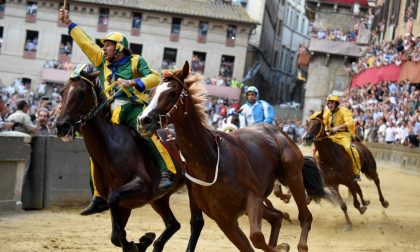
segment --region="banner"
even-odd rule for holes
[[[389,65],[380,67],[379,68],[375,67],[367,69],[357,75],[353,77],[352,81],[351,88],[364,86],[365,85],[369,83],[375,84],[387,81],[397,82],[399,79],[401,70],[399,66],[398,66],[394,64],[393,65]]]

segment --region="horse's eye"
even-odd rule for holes
[[[169,94],[170,97],[175,98],[177,96],[177,92],[175,91],[170,91]]]

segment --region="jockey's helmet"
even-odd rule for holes
[[[125,35],[121,33],[117,32],[110,32],[106,37],[101,39],[100,41],[103,43],[106,41],[112,41],[116,43],[116,47],[115,49],[117,54],[123,51],[125,47],[127,50],[128,48],[128,41]]]
[[[327,97],[327,102],[329,101],[333,101],[338,103],[339,105],[340,101],[340,100],[339,96],[331,94]]]
[[[259,93],[257,88],[254,86],[249,86],[246,90],[246,95],[248,92],[252,92],[256,93],[256,96],[258,96],[258,92]]]

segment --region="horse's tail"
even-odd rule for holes
[[[309,197],[317,202],[318,202],[322,199],[325,199],[333,203],[337,202],[336,201],[336,197],[330,192],[326,188],[323,177],[321,169],[319,169],[316,162],[313,158],[309,156],[304,156],[304,165],[302,171],[303,178],[304,182],[304,186]]]

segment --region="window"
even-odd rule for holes
[[[235,45],[236,33],[237,27],[232,25],[229,25],[227,29],[226,38],[226,46],[233,47]]]
[[[99,18],[98,25],[98,31],[101,32],[106,32],[108,27],[109,21],[109,9],[104,8],[100,8]]]
[[[5,0],[0,0],[0,18],[3,18],[5,9]]]
[[[297,12],[295,18],[294,26],[294,30],[297,31],[299,26],[298,27],[299,21],[299,12]]]
[[[24,58],[30,58],[34,59],[36,56],[37,47],[38,41],[38,31],[27,30],[26,33],[26,42],[24,48]]]
[[[176,42],[179,40],[179,36],[181,27],[181,23],[182,19],[178,18],[173,18],[172,21],[171,31],[170,38],[171,41]]]
[[[161,68],[164,69],[168,69],[174,66],[176,62],[177,50],[178,49],[168,48],[164,48],[164,54]]]
[[[282,35],[282,20],[278,20],[276,30],[276,35],[277,37],[281,37]]]
[[[181,25],[181,19],[179,18],[173,18],[172,20],[171,33],[174,34],[178,34],[180,33]]]
[[[301,29],[301,34],[305,34],[305,28],[306,22],[305,18],[302,18],[301,27],[300,31]]]
[[[233,56],[222,55],[220,68],[219,75],[219,76],[226,77],[230,77],[230,79],[233,75],[234,63],[235,57]]]
[[[418,6],[419,0],[406,0],[405,14],[404,19],[405,23],[408,19],[409,18],[416,19]]]
[[[281,71],[284,67],[283,68],[284,63],[283,65],[284,57],[284,49],[283,47],[280,53],[280,56],[279,67]]]
[[[4,42],[3,39],[3,31],[4,29],[1,25],[0,27],[0,50],[2,47]]]
[[[198,35],[197,42],[201,43],[205,43],[206,41],[208,30],[208,22],[204,22],[200,21],[198,29]]]
[[[131,34],[135,36],[139,36],[140,34],[140,29],[142,21],[142,14],[140,13],[133,13],[132,27]]]
[[[236,39],[236,28],[237,30],[236,26],[230,25],[229,24],[227,31],[227,39],[231,39],[234,40]]]
[[[143,46],[142,44],[129,43],[131,44],[129,46],[132,53],[135,54],[141,55],[142,54],[142,50]]]
[[[192,72],[195,72],[203,74],[204,72],[205,65],[206,53],[204,52],[193,51],[193,54],[191,62],[191,68]]]
[[[277,51],[275,51],[272,65],[273,65],[274,68],[278,68],[278,56],[279,52]]]
[[[59,54],[62,54],[67,56],[71,56],[72,52],[72,48],[73,42],[72,38],[68,35],[61,35],[61,39],[59,51]]]
[[[284,15],[284,20],[286,24],[287,25],[289,13],[289,7],[286,7],[285,16]]]
[[[32,23],[36,21],[36,17],[37,13],[38,4],[37,2],[33,2],[29,1],[27,2],[26,17],[26,22],[30,22]]]

